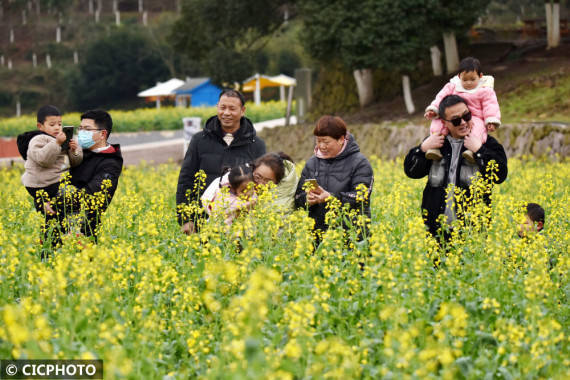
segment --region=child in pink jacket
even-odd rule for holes
[[[476,135],[484,143],[487,138],[487,132],[493,132],[501,125],[500,116],[500,111],[496,95],[493,89],[494,79],[492,76],[483,76],[481,70],[481,66],[478,59],[471,57],[467,57],[460,62],[459,70],[459,74],[450,80],[437,95],[433,102],[427,107],[424,115],[427,119],[432,120],[430,128],[430,134],[438,134],[447,135],[449,132],[443,121],[438,114],[438,108],[441,101],[445,96],[453,94],[458,95],[465,99],[470,112],[472,116],[472,128],[471,133]],[[431,149],[426,152],[426,159],[439,160],[443,157],[438,149]],[[471,163],[475,163],[473,152],[467,150],[463,153],[463,157]]]

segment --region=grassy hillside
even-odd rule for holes
[[[515,124],[531,122],[557,122],[570,123],[570,52],[570,46],[566,45],[556,51],[539,51],[524,57],[504,62],[489,64],[487,72],[495,77],[495,86],[501,109],[503,124]],[[429,126],[429,122],[423,118],[423,111],[448,78],[435,78],[430,84],[414,89],[414,99],[417,113],[410,115],[406,113],[402,97],[397,97],[389,101],[380,102],[351,114],[340,115],[346,120],[350,130],[356,137],[365,153],[383,156],[382,146],[386,139],[394,139],[374,126],[397,126],[414,125]],[[266,141],[268,150],[286,152],[296,159],[307,159],[312,153],[314,144],[312,133],[315,120],[311,120],[305,125],[278,128],[262,131],[261,135]],[[424,131],[418,131],[418,140],[422,137]]]

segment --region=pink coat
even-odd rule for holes
[[[426,109],[426,111],[434,111],[438,116],[438,108],[441,101],[445,96],[453,94],[458,95],[465,99],[468,107],[473,117],[473,133],[481,137],[482,141],[486,142],[487,133],[486,124],[493,123],[499,125],[501,124],[500,117],[501,119],[500,110],[496,95],[493,89],[494,79],[492,76],[482,76],[477,87],[471,90],[465,89],[462,85],[459,76],[454,76],[443,88],[436,96],[434,100]],[[430,133],[440,133],[446,136],[449,132],[440,118],[432,120],[430,128]]]

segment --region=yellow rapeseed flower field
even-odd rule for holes
[[[34,211],[31,199],[20,182],[23,167],[0,170],[3,193],[0,199],[0,358],[104,359],[105,379],[269,378],[274,379],[315,378],[570,378],[570,260],[569,253],[570,233],[570,164],[567,159],[556,162],[525,158],[509,160],[509,179],[494,189],[492,212],[474,210],[467,219],[463,234],[455,236],[443,252],[425,231],[419,208],[424,181],[405,178],[401,161],[371,160],[375,171],[375,184],[371,196],[372,216],[366,242],[357,241],[361,220],[345,235],[339,219],[344,212],[332,203],[330,221],[335,227],[325,233],[318,249],[313,249],[312,222],[303,209],[286,216],[272,210],[270,194],[260,195],[256,208],[236,219],[230,230],[221,220],[207,223],[198,235],[182,236],[175,219],[175,195],[179,166],[125,168],[114,199],[104,218],[98,246],[77,235],[64,236],[65,244],[45,260],[40,260],[40,228],[43,218]],[[516,230],[523,218],[525,202],[537,202],[547,210],[545,231],[520,239]],[[360,189],[359,198],[367,198],[367,189]]]

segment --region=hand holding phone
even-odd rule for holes
[[[64,134],[65,132],[66,138],[66,139],[62,145],[62,150],[64,151],[68,151],[69,149],[69,143],[73,137],[74,131],[74,127],[72,126],[64,126],[63,129]]]
[[[310,191],[314,191],[320,188],[319,187],[319,186],[316,179],[306,179],[304,183],[305,183],[305,185],[309,190]]]

